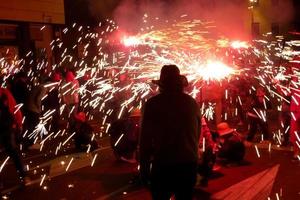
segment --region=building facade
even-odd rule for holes
[[[300,11],[296,10],[294,5],[293,0],[249,0],[249,5],[248,9],[249,9],[248,29],[255,38],[263,34],[270,33],[274,35],[286,35],[289,31],[294,29],[295,14]]]
[[[10,63],[19,58],[25,58],[29,51],[35,59],[43,59],[50,64],[53,63],[54,57],[50,48],[50,44],[54,37],[60,33],[60,26],[65,23],[64,4],[64,0],[8,0],[10,1],[0,0],[0,58],[5,59],[9,63]]]

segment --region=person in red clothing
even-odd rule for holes
[[[292,86],[290,87],[291,95],[290,109],[291,113],[290,133],[290,141],[292,142],[293,146],[293,159],[298,159],[300,147],[300,93],[299,80],[297,76],[293,76],[292,79]]]
[[[289,139],[293,146],[293,159],[297,160],[300,158],[298,158],[300,151],[300,85],[298,76],[297,72],[294,67],[295,66],[291,66],[292,71],[290,75],[291,79],[289,83],[286,87],[281,85],[280,85],[278,80],[274,80],[276,87],[280,94],[282,94],[285,98],[289,100],[289,111],[288,116],[290,121],[289,138]]]
[[[64,117],[72,119],[69,121],[72,122],[72,120],[77,112],[78,112],[79,100],[79,91],[78,93],[79,87],[80,87],[79,82],[72,71],[68,71],[66,74],[65,79],[66,80],[62,83],[61,90],[62,103],[65,104],[65,111],[63,115]]]
[[[75,132],[74,138],[75,146],[76,150],[81,151],[85,151],[87,150],[89,145],[90,145],[90,150],[93,151],[98,148],[98,144],[93,138],[92,140],[93,129],[89,124],[87,121],[87,117],[85,113],[84,112],[80,112],[76,114],[75,113],[74,119],[75,119],[73,123],[70,124],[70,129],[72,133]]]
[[[8,90],[4,88],[0,88],[0,140],[0,144],[11,159],[14,163],[19,175],[21,183],[26,185],[30,184],[30,180],[27,176],[17,147],[15,137],[18,137],[19,131],[16,130],[22,130],[22,115],[19,109],[20,108],[16,108],[16,103],[12,95]]]
[[[202,117],[201,122],[201,131],[199,143],[199,156],[198,173],[203,177],[200,181],[201,186],[207,187],[206,186],[208,185],[208,181],[212,173],[213,169],[216,159],[216,154],[218,150],[218,147],[216,142],[215,142],[211,132],[208,126],[204,117]]]

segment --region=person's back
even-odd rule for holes
[[[140,169],[142,181],[146,183],[150,180],[151,193],[154,200],[157,199],[162,200],[169,199],[173,193],[176,199],[192,199],[193,190],[196,180],[198,153],[198,145],[200,130],[200,110],[195,100],[188,95],[183,93],[183,87],[186,86],[178,68],[174,65],[164,65],[161,71],[160,79],[157,83],[160,87],[161,93],[151,98],[145,103],[142,123],[140,143]]]
[[[145,116],[143,125],[147,124],[149,117],[151,125],[149,128],[153,135],[154,160],[157,164],[162,165],[175,164],[180,163],[193,162],[197,160],[197,156],[199,127],[195,125],[199,124],[199,112],[197,104],[192,97],[186,94],[177,92],[178,93],[162,93],[150,99],[146,104]]]

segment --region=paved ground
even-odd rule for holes
[[[0,173],[0,178],[2,183],[1,193],[3,199],[49,199],[53,200],[60,199],[81,199],[94,200],[109,199],[144,200],[151,199],[149,193],[146,188],[130,183],[130,181],[137,173],[138,164],[129,164],[116,161],[109,146],[109,137],[104,137],[99,140],[101,148],[92,153],[77,153],[72,150],[73,148],[71,143],[55,156],[53,150],[57,145],[55,139],[47,145],[41,151],[37,150],[30,150],[25,156],[25,164],[29,165],[29,172],[33,185],[24,188],[20,187],[17,181],[15,169],[9,160]],[[291,161],[291,153],[288,148],[282,149],[272,145],[272,147],[261,145],[257,145],[257,150],[254,146],[247,149],[246,162],[243,166],[224,166],[219,170],[215,172],[207,188],[196,187],[195,194],[195,199],[225,199],[229,200],[238,199],[277,199],[285,199],[289,200],[300,199],[300,188],[299,184],[300,176],[300,161]],[[6,159],[3,154],[1,158],[1,164]]]

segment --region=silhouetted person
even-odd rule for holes
[[[217,125],[217,131],[219,135],[219,151],[217,156],[222,159],[224,159],[225,163],[235,163],[239,164],[244,159],[245,153],[245,148],[241,134],[239,134],[236,130],[229,127],[228,123],[224,122],[222,122]]]
[[[32,86],[32,87],[25,101],[24,107],[25,121],[25,128],[26,128],[28,132],[25,139],[24,144],[25,149],[29,148],[29,146],[33,145],[34,141],[39,135],[35,133],[34,132],[40,122],[40,116],[42,112],[42,99],[46,93],[46,90],[43,85],[37,82]]]
[[[51,123],[52,127],[52,130],[56,132],[59,130],[60,116],[60,107],[59,88],[61,80],[61,76],[60,73],[56,72],[55,72],[52,77],[50,82],[47,84],[52,84],[50,88],[49,86],[47,89],[48,91],[48,94],[44,101],[43,100],[44,110],[47,111],[54,111],[54,113],[52,115]]]
[[[11,91],[17,103],[18,104],[22,103],[24,104],[29,93],[28,84],[28,78],[25,72],[19,72],[16,76],[12,83],[11,87]]]
[[[140,123],[141,113],[139,109],[133,109],[130,114],[129,117],[125,118],[119,119],[114,122],[109,130],[111,146],[117,159],[120,160],[131,163],[136,163],[136,152],[138,144],[139,135],[140,129]]]
[[[75,132],[74,138],[75,146],[76,150],[80,151],[84,151],[87,150],[89,144],[92,151],[98,148],[98,143],[94,140],[92,140],[92,135],[93,129],[88,123],[86,119],[86,114],[83,112],[78,112],[74,117],[74,122],[70,124],[70,129],[72,133]]]
[[[256,89],[256,94],[253,98],[252,105],[252,110],[251,110],[247,113],[249,121],[249,127],[250,125],[249,131],[247,136],[247,140],[246,144],[251,146],[251,142],[252,142],[259,126],[263,135],[263,140],[262,142],[266,141],[268,143],[269,138],[270,136],[268,128],[267,113],[267,109],[268,111],[271,107],[271,106],[270,102],[266,100],[265,96],[265,92],[264,88],[260,87]]]
[[[173,193],[176,199],[182,199],[187,200],[192,199],[193,189],[196,181],[199,137],[201,120],[200,117],[200,110],[195,100],[191,97],[183,92],[183,87],[186,86],[185,79],[181,76],[178,68],[174,65],[164,65],[161,70],[160,79],[156,82],[159,86],[161,93],[149,99],[145,104],[142,122],[140,144],[140,169],[142,181],[150,184],[151,193],[154,200],[169,200]]]

